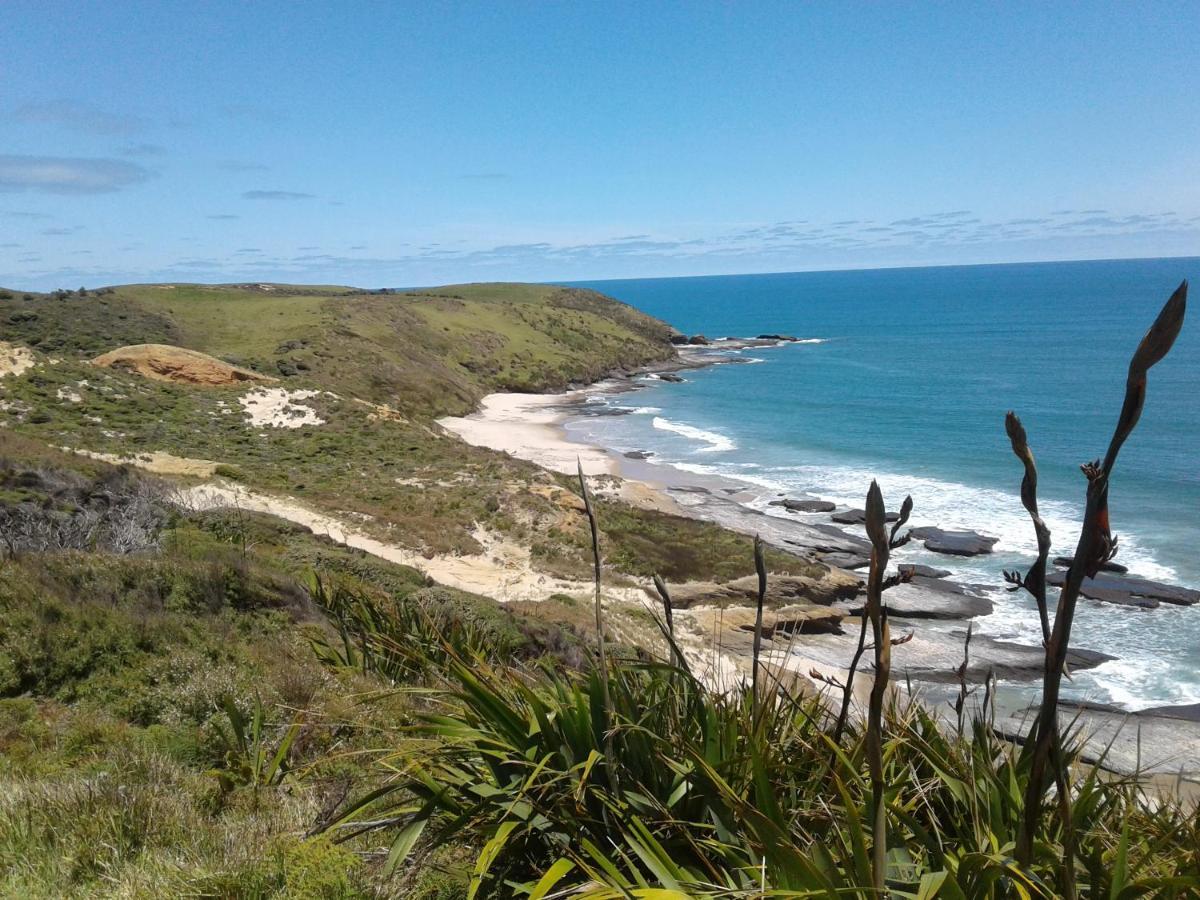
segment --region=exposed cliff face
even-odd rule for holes
[[[224,387],[243,384],[272,382],[277,379],[231,364],[212,356],[184,348],[161,344],[139,344],[119,348],[97,357],[93,362],[98,366],[121,369],[155,380],[206,387]]]

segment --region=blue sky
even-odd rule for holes
[[[477,4],[5,2],[0,13],[0,285],[35,288],[160,280],[225,281],[264,280],[392,286],[500,279],[544,280],[1035,260],[1200,254],[1200,4],[498,3]]]

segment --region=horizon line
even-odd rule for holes
[[[87,290],[167,284],[216,287],[246,284],[262,284],[320,288],[346,287],[367,290],[389,290],[408,291],[462,284],[529,284],[553,286],[558,285],[569,286],[596,282],[613,283],[655,280],[676,280],[718,278],[736,278],[781,275],[824,274],[877,271],[980,268],[991,267],[1183,260],[1200,260],[1200,253],[1192,255],[1080,258],[991,262],[860,266],[856,267],[796,269],[725,273],[707,273],[684,275],[652,275],[617,277],[593,277],[561,279],[495,280],[471,281],[453,280],[436,284],[384,285],[369,288],[364,284],[340,283],[306,283],[257,279],[240,279],[228,281],[135,281],[85,286]],[[52,293],[56,290],[75,290],[64,288],[45,290],[32,290],[0,284],[0,290],[28,293]]]

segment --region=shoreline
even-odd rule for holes
[[[619,480],[616,492],[621,498],[638,507],[683,515],[683,510],[666,491],[663,485],[650,479],[632,477],[623,470],[617,454],[605,448],[571,441],[563,425],[597,390],[589,386],[559,394],[495,393],[485,396],[476,412],[464,417],[444,417],[435,423],[467,443],[501,452],[564,475],[575,476],[581,467],[586,476],[608,476]]]
[[[589,398],[639,390],[638,376],[656,375],[660,369],[648,368],[556,394],[490,394],[470,416],[441,418],[437,424],[466,443],[498,450],[554,471],[574,476],[578,458],[587,475],[611,478],[617,494],[632,504],[711,522],[745,533],[760,532],[767,542],[802,555],[816,542],[827,539],[836,559],[839,535],[851,547],[857,539],[838,527],[771,515],[743,504],[765,496],[763,488],[730,477],[686,472],[669,464],[629,457],[611,448],[572,440],[564,423],[587,412]],[[1198,770],[1191,760],[1200,760],[1200,724],[1182,708],[1169,707],[1135,711],[1103,704],[1063,700],[1064,715],[1076,714],[1094,736],[1089,747],[1113,740],[1113,764],[1128,771],[1139,765],[1151,772],[1191,775]],[[961,661],[965,629],[976,614],[947,619],[909,618],[894,610],[894,628],[916,631],[920,640],[896,651],[900,685],[906,662],[920,661],[910,695],[934,709],[956,692],[940,675],[930,675],[934,669],[952,671]],[[848,628],[843,635],[808,634],[792,644],[785,666],[807,676],[810,666],[825,672],[844,672],[857,638],[857,628]],[[997,725],[1016,732],[1022,731],[1038,681],[1023,672],[1001,683]],[[1001,672],[1010,652],[1037,650],[978,635],[971,648],[972,661],[981,656],[985,665],[990,651],[998,655]],[[669,372],[738,360],[697,353]],[[1143,753],[1142,745],[1147,739],[1150,746],[1174,748],[1160,760]],[[1004,586],[987,585],[985,589],[998,595]],[[1121,727],[1131,718],[1135,727]]]

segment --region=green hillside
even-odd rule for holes
[[[670,327],[612,299],[590,291],[526,284],[478,284],[405,292],[362,291],[343,287],[143,285],[0,298],[2,338],[33,348],[40,364],[21,375],[0,379],[0,420],[12,431],[54,446],[124,457],[160,452],[221,465],[218,475],[254,489],[290,496],[313,509],[353,518],[369,533],[422,552],[479,553],[478,527],[532,548],[533,564],[550,575],[586,579],[588,541],[581,513],[560,499],[572,482],[505,455],[467,445],[431,424],[439,414],[468,412],[483,394],[502,389],[550,390],[673,356]],[[254,427],[240,403],[253,390],[244,385],[215,389],[151,380],[118,368],[97,368],[90,360],[121,345],[167,343],[202,352],[274,377],[284,391],[315,391],[299,405],[322,423],[296,428]],[[614,559],[623,571],[641,575],[673,557],[701,561],[693,576],[749,574],[748,556],[719,552],[745,540],[700,523],[615,504]],[[781,568],[803,567],[799,561],[779,555]]]
[[[961,682],[959,722],[873,692],[865,721],[847,705],[863,684],[780,667],[801,629],[775,624],[754,637],[749,680],[723,670],[750,638],[745,608],[730,615],[740,634],[686,613],[662,623],[641,588],[654,573],[676,583],[795,572],[810,579],[803,598],[830,604],[828,569],[712,525],[626,504],[610,479],[594,478],[605,602],[592,606],[592,535],[575,480],[452,438],[434,420],[498,388],[550,389],[672,355],[670,328],[596,293],[526,285],[474,285],[396,294],[333,287],[149,285],[0,298],[0,897],[413,898],[417,900],[528,897],[913,897],[918,898],[1193,897],[1200,888],[1196,808],[1181,790],[1103,771],[1072,729],[1055,764],[1059,803],[1026,804],[1034,769],[1029,751],[997,730],[994,704]],[[877,673],[895,637],[868,646],[865,623],[859,653],[871,650]],[[1027,833],[1035,856],[1019,864],[1013,850]],[[889,543],[877,490],[876,532]],[[884,578],[871,573],[877,611]],[[196,489],[225,492],[211,504]],[[520,578],[534,591],[510,595]],[[110,465],[98,453],[138,463]]]
[[[444,640],[503,665],[523,661],[556,670],[585,666],[593,638],[588,527],[572,480],[446,435],[432,420],[441,413],[466,413],[484,393],[503,388],[552,389],[673,356],[670,327],[593,292],[529,285],[466,285],[408,293],[367,292],[338,287],[141,285],[57,294],[0,293],[0,340],[34,364],[0,378],[0,896],[376,897],[463,898],[477,848],[473,838],[430,849],[397,880],[386,872],[375,833],[336,832],[308,840],[348,804],[395,781],[386,759],[397,749],[420,756],[428,742],[407,732],[439,702],[407,691],[431,684],[434,674],[358,655],[363,609],[407,652],[421,644],[436,656]],[[480,535],[524,548],[533,569],[576,590],[508,604],[438,584],[412,567],[387,563],[283,520],[234,508],[197,510],[175,493],[203,480],[289,501],[419,555],[481,554]],[[611,587],[660,570],[671,577],[726,578],[753,572],[751,540],[709,524],[643,510],[609,497],[600,501]],[[200,387],[91,362],[120,346],[162,343],[198,351],[270,376],[275,382]],[[607,626],[615,653],[667,652],[642,604],[613,601]],[[263,391],[286,392],[310,416],[301,428],[256,426],[243,406]],[[165,453],[179,470],[162,478],[81,454],[148,460]],[[772,551],[773,570],[808,573],[814,564]]]
[[[162,343],[198,350],[264,373],[303,381],[328,390],[389,405],[417,416],[463,414],[485,393],[495,390],[548,390],[598,378],[612,370],[670,358],[670,327],[610,298],[585,290],[526,284],[472,284],[413,291],[366,291],[342,287],[160,284],[119,286],[80,293],[28,294],[13,292],[0,302],[3,338],[28,344],[44,352],[86,359],[127,344]]]

